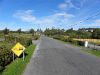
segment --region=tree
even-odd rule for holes
[[[94,29],[92,34],[92,38],[99,39],[100,39],[100,29],[99,28],[95,28],[97,29]]]
[[[34,30],[35,29],[31,29],[30,28],[29,33],[31,33],[33,37],[35,32]]]
[[[40,29],[37,29],[36,33],[37,32],[41,34],[44,32]]]
[[[16,31],[20,34],[21,32],[21,28]]]
[[[9,29],[5,28],[3,31],[4,35],[7,35],[9,33]]]
[[[59,35],[64,35],[65,34],[65,30],[63,29],[59,29],[51,28],[53,29],[46,28],[46,31],[45,29],[44,34],[48,36]]]
[[[85,39],[91,38],[92,35],[91,32],[90,32],[83,30],[78,30],[77,33],[78,37],[76,38],[80,38]]]
[[[77,31],[75,29],[74,31],[72,27],[71,29],[69,29],[65,31],[66,35],[72,38],[76,38],[77,36]]]

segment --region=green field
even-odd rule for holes
[[[3,71],[2,75],[22,75],[23,72],[28,62],[29,62],[32,55],[34,51],[35,47],[35,45],[30,45],[25,51],[25,52],[27,55],[26,54],[24,62],[22,58],[18,58],[7,66],[6,65],[6,69]]]

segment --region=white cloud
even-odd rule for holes
[[[86,27],[100,27],[100,19],[96,19],[98,20],[93,20],[92,22],[92,20],[88,23],[85,24]],[[84,27],[84,24],[83,25]]]
[[[62,3],[57,6],[62,10],[66,10],[71,8],[80,9],[80,8],[81,7],[82,7],[86,1],[87,0],[84,0],[76,2],[76,3],[75,5],[73,1],[72,3],[72,0],[64,0],[66,1]],[[76,4],[81,5],[80,6],[80,7],[78,6]]]
[[[66,9],[67,8],[67,4],[65,3],[61,3],[61,5],[60,3],[58,7],[61,9]]]
[[[16,11],[16,12],[13,16],[16,18],[20,19],[25,22],[31,22],[36,20],[36,17],[34,16],[32,16],[33,10],[25,10],[27,11],[21,10],[20,10]]]
[[[100,26],[100,19],[97,19],[96,21],[95,19],[92,25],[99,26]]]
[[[94,23],[99,23],[100,25],[100,19],[98,19],[94,21],[96,22]]]
[[[65,10],[69,8],[76,8],[73,4],[71,0],[65,0],[65,2],[58,5],[58,6],[61,10]]]
[[[15,12],[13,16],[18,19],[24,22],[26,22],[38,25],[38,24],[43,25],[51,26],[52,27],[54,25],[64,24],[68,24],[69,21],[70,23],[70,19],[74,17],[74,15],[63,12],[57,13],[55,13],[51,15],[38,18],[32,14],[34,12],[31,10],[19,10],[21,11],[17,11],[16,14]]]

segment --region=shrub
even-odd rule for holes
[[[0,66],[0,74],[4,69],[4,67]]]
[[[2,71],[5,67],[7,65],[11,62],[12,62],[13,58],[12,54],[13,55],[11,51],[11,49],[14,43],[15,46],[15,38],[17,43],[18,42],[19,42],[26,47],[32,44],[32,39],[31,38],[21,37],[16,37],[16,38],[12,36],[11,35],[9,36],[5,36],[5,40],[7,41],[3,42],[2,41],[2,46],[0,43],[0,71]],[[16,56],[15,57],[16,59]]]
[[[0,71],[2,71],[5,67],[8,63],[9,64],[12,60],[12,54],[10,50],[10,46],[8,49],[8,46],[4,45],[3,44],[0,48]]]
[[[82,41],[78,41],[78,45],[83,46],[84,46],[84,42]]]
[[[26,46],[30,46],[32,43],[32,39],[28,39],[26,42]]]
[[[53,36],[54,39],[60,40],[61,38],[57,35]]]
[[[5,41],[10,43],[15,41],[15,37],[11,35],[7,35],[6,37],[5,35]]]
[[[33,38],[33,40],[35,40],[39,39],[40,36],[38,35],[34,35]]]

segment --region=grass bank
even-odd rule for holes
[[[18,58],[13,62],[7,66],[6,65],[6,69],[3,71],[2,75],[22,75],[22,74],[24,70],[32,55],[34,51],[35,47],[35,45],[30,45],[25,51],[26,55],[27,54],[24,61],[23,60],[22,58]]]
[[[96,56],[100,57],[100,51],[98,50],[87,50],[85,51]]]
[[[96,50],[83,47],[85,46],[80,46],[80,45],[69,42],[64,42],[66,41],[58,40],[66,44],[68,44],[82,48],[81,50],[89,53],[90,54],[92,54],[96,56],[100,57],[100,50]]]

